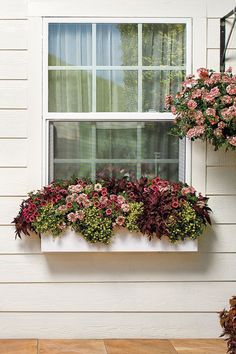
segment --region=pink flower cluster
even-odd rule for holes
[[[187,76],[182,85],[182,90],[173,97],[169,95],[166,99],[166,109],[170,110],[175,116],[175,125],[171,130],[173,134],[182,138],[185,136],[192,140],[198,139],[207,140],[212,143],[215,149],[222,147],[235,150],[236,124],[236,75],[233,75],[231,68],[224,73],[217,73],[205,68],[201,68],[197,70],[198,78],[193,75]]]

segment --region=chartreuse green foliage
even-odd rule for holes
[[[49,235],[56,237],[62,234],[63,230],[69,228],[78,232],[89,242],[107,244],[112,241],[112,237],[117,228],[125,228],[132,232],[138,231],[150,238],[167,236],[172,243],[189,239],[195,239],[201,235],[206,225],[210,221],[209,214],[210,209],[207,204],[208,198],[196,193],[194,188],[182,183],[168,182],[157,177],[150,181],[146,177],[134,182],[126,179],[107,179],[93,183],[87,180],[73,179],[66,181],[57,181],[36,192],[30,193],[28,198],[22,203],[20,212],[14,221],[16,228],[16,234],[20,237],[22,233],[28,235],[32,232]]]

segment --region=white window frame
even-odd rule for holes
[[[55,121],[105,121],[109,122],[114,121],[141,121],[145,122],[152,121],[164,121],[173,120],[174,118],[173,114],[168,112],[83,112],[64,112],[60,113],[56,112],[48,112],[48,28],[50,23],[85,23],[89,24],[98,23],[143,23],[186,24],[186,63],[185,67],[187,75],[191,73],[192,65],[192,22],[191,18],[118,18],[90,18],[68,17],[58,18],[53,17],[49,18],[44,18],[43,23],[43,110],[42,108],[43,116],[43,180],[46,185],[49,179],[49,123]],[[185,182],[191,185],[191,142],[188,140],[185,141]],[[155,67],[146,66],[147,70],[155,70]],[[163,70],[167,70],[169,66],[163,66]],[[130,67],[122,66],[123,70]],[[141,50],[142,48],[139,43],[138,49]],[[142,88],[138,87],[138,91]]]

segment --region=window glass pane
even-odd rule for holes
[[[54,159],[90,159],[92,155],[92,123],[90,122],[54,122],[53,125],[54,151]]]
[[[98,70],[96,79],[97,85],[96,98],[97,112],[136,112],[138,108],[138,76],[137,71],[119,70]]]
[[[78,176],[81,178],[86,178],[91,175],[91,164],[85,163],[75,164],[77,163],[54,163],[54,175],[57,180],[58,179],[66,179],[71,177],[72,176]],[[55,179],[51,175],[51,180]]]
[[[61,24],[57,23],[50,23],[49,26],[49,45],[48,62],[50,66],[56,66],[87,65],[91,65],[92,61],[92,24],[86,24],[64,23]]]
[[[49,91],[48,93],[49,97],[48,106],[49,112],[91,112],[92,108],[92,88],[91,71],[83,70],[50,70],[48,75],[49,85]]]
[[[171,127],[173,123],[166,121],[161,121],[156,124],[151,123],[153,122],[142,123],[144,126],[140,130],[142,145],[142,158],[147,159],[153,158],[154,159],[178,159],[179,151],[179,143],[177,138],[167,133]]]
[[[164,178],[168,178],[172,180],[178,180],[178,176],[179,142],[178,138],[168,135],[169,122],[55,122],[50,123],[50,171],[54,170],[54,176],[51,175],[51,179],[61,178],[76,175],[79,177],[86,177],[95,178],[96,175],[121,177],[126,175],[132,178],[138,178],[144,175],[150,176],[159,175]]]
[[[185,58],[186,36],[185,24],[143,24],[142,27],[143,38],[142,39],[142,43],[143,65],[147,66],[149,65],[153,65],[160,66],[158,65],[180,66],[184,65],[186,60]]]
[[[97,135],[97,157],[103,159],[117,159],[121,158],[130,159],[135,159],[137,151],[137,123],[127,122],[116,122],[108,123],[102,122],[96,124],[97,130],[96,137]]]
[[[184,79],[185,71],[181,71],[159,70],[158,71],[152,70],[144,70],[142,79],[143,81],[143,98],[142,96],[143,104],[143,112],[153,111],[157,111],[164,112],[164,103],[166,95],[174,94],[178,91],[180,84]]]
[[[97,24],[96,44],[97,52],[97,65],[103,66],[110,65],[108,66],[114,65],[118,66],[123,65],[129,66],[138,64],[138,24]]]
[[[178,181],[179,179],[178,163],[160,164],[162,163],[155,162],[157,163],[146,163],[142,164],[141,168],[141,172],[142,176],[145,176],[149,178],[156,178],[154,177],[159,176],[163,179],[167,179],[173,181]]]

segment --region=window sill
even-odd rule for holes
[[[85,240],[81,236],[70,230],[68,230],[60,237],[54,238],[50,236],[46,236],[42,235],[41,242],[41,252],[116,252],[198,252],[198,240],[188,240],[174,244],[170,243],[166,238],[159,239],[153,238],[150,242],[147,237],[139,233],[131,233],[126,230],[119,230],[115,235],[110,245],[99,244],[93,244],[89,243]]]

